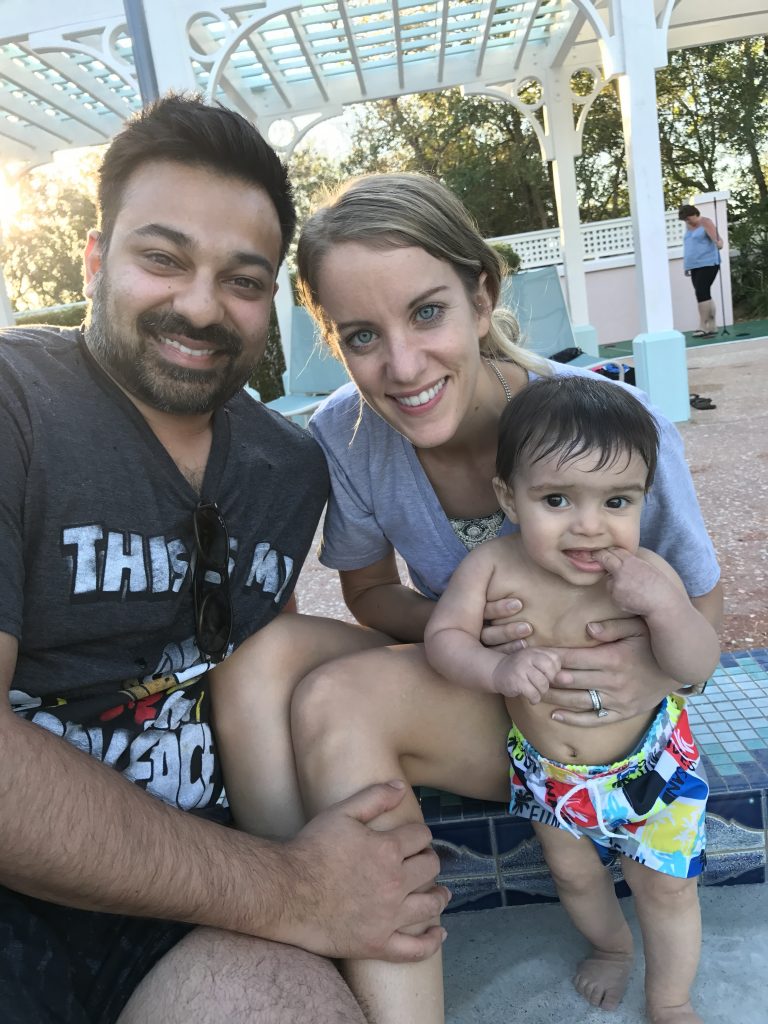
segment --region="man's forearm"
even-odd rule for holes
[[[10,887],[46,900],[85,909],[178,920],[259,936],[332,957],[419,960],[435,954],[442,940],[441,928],[431,925],[420,935],[405,935],[404,926],[432,922],[443,910],[449,894],[433,884],[439,866],[427,827],[412,824],[382,832],[366,824],[398,805],[407,789],[404,783],[370,786],[315,818],[292,840],[278,845],[198,818],[168,806],[123,779],[118,773],[33,724],[15,718],[9,708],[0,714],[0,750],[4,759],[0,795],[0,815],[5,823],[0,860],[0,880]]]
[[[92,910],[174,919],[268,936],[281,910],[281,895],[290,885],[281,848],[171,808],[123,779],[119,774],[42,729],[3,710],[0,726],[0,748],[4,764],[0,782],[0,814],[6,823],[0,855],[0,878],[5,885],[43,899]]]

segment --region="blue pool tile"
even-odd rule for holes
[[[763,816],[763,792],[759,790],[748,791],[738,794],[711,794],[708,803],[708,811],[728,821],[732,820],[740,825],[752,830],[760,830],[766,827]]]
[[[765,864],[758,864],[737,873],[728,872],[723,874],[718,874],[718,866],[714,864],[710,867],[709,861],[702,880],[702,884],[715,887],[720,886],[730,886],[740,884],[757,884],[764,883],[766,878]]]
[[[744,762],[755,763],[751,752],[745,749],[733,751],[733,757],[736,762]]]
[[[497,852],[502,856],[517,848],[523,842],[533,839],[534,833],[530,822],[509,815],[505,818],[495,819],[494,824]]]
[[[465,847],[478,854],[488,856],[493,856],[495,852],[491,836],[492,822],[488,819],[479,820],[442,822],[430,825],[434,839],[444,840],[458,847]]]
[[[498,890],[494,892],[484,892],[481,887],[476,888],[472,887],[465,889],[458,886],[449,885],[452,891],[452,899],[443,913],[447,914],[475,910],[497,909],[503,906],[502,895]]]
[[[504,904],[508,907],[521,905],[547,903],[551,904],[557,902],[557,898],[553,896],[547,896],[508,888],[503,891],[504,899]]]

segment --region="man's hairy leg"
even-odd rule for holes
[[[345,982],[331,962],[295,947],[208,928],[199,928],[192,932],[164,957],[143,980],[120,1015],[118,1024],[191,1024],[306,1024],[364,1024],[365,1018]]]
[[[297,692],[291,716],[299,773],[308,811],[315,812],[371,779],[404,776],[412,783],[432,785],[468,795],[504,800],[508,791],[508,764],[505,742],[509,724],[502,699],[449,685],[429,668],[420,646],[381,649],[347,657],[312,674]],[[395,964],[378,961],[348,961],[343,968],[352,989],[376,1024],[401,1024],[415,1020],[422,1024],[441,1024],[443,1017],[441,957],[437,955],[420,964]],[[370,821],[371,827],[384,830],[423,820],[415,796],[410,791],[398,806]]]
[[[428,848],[429,830],[416,824],[381,834],[367,824],[398,805],[405,794],[404,783],[395,780],[367,788],[339,806],[324,811],[289,842],[279,844],[237,832],[167,806],[108,767],[58,737],[12,713],[8,700],[0,703],[0,747],[3,769],[0,784],[0,818],[9,823],[0,846],[0,881],[8,887],[37,898],[89,910],[163,918],[257,935],[332,956],[379,957],[410,961],[433,955],[442,938],[437,927],[419,936],[403,936],[399,929],[434,918],[445,907],[447,893],[437,886],[423,892],[438,872],[437,856]],[[15,638],[0,632],[0,682],[12,686],[17,646]],[[141,863],[143,876],[137,883],[135,865]]]

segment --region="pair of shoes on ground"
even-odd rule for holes
[[[699,329],[691,332],[691,337],[698,338],[708,338],[715,337],[717,332],[715,331],[711,331],[707,332]]]
[[[691,407],[698,410],[710,410],[718,408],[711,400],[710,398],[701,396],[695,392],[689,395]]]

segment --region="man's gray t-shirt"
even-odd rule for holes
[[[326,399],[311,419],[309,428],[324,450],[331,475],[331,495],[326,513],[320,560],[326,566],[340,570],[360,569],[380,560],[394,549],[404,558],[414,587],[433,601],[442,594],[453,571],[467,552],[448,520],[410,442],[400,435],[366,404],[361,405],[360,396],[353,384],[347,384]],[[657,552],[678,572],[691,596],[707,594],[720,579],[716,555],[704,525],[678,431],[659,411],[650,407],[646,395],[635,388],[628,389],[652,411],[661,433],[658,465],[654,482],[642,512],[641,545]],[[585,375],[593,372],[551,362],[554,373]],[[505,519],[500,534],[511,533],[518,528]]]
[[[198,500],[216,501],[229,531],[233,648],[276,616],[291,594],[328,493],[328,477],[322,453],[310,436],[240,391],[214,414],[212,443],[201,495],[192,488],[132,402],[99,368],[86,349],[78,331],[32,328],[0,332],[0,630],[19,640],[10,704],[20,715],[60,735],[164,799],[187,809],[216,803],[222,788],[210,727],[206,663],[197,649],[191,584],[194,550],[192,515]]]

